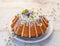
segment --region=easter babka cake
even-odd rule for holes
[[[25,9],[23,10],[14,17],[11,23],[11,27],[12,31],[13,32],[18,36],[26,38],[34,38],[42,36],[46,31],[48,27],[49,23],[48,19],[37,10],[27,9]]]

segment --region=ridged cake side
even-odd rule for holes
[[[12,20],[11,26],[12,32],[13,32],[18,36],[20,36],[26,38],[34,38],[38,37],[42,35],[46,32],[47,28],[48,28],[49,22],[46,17],[42,16],[38,17],[40,18],[38,19],[34,22],[25,22],[21,24],[20,22],[21,22],[19,17],[18,16],[14,16],[16,17]]]

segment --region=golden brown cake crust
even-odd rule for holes
[[[33,24],[31,27],[30,25],[30,32],[31,38],[36,37],[36,34],[35,29]]]
[[[36,24],[36,28],[37,30],[38,36],[41,36],[42,35],[42,31],[39,25],[38,27]]]
[[[28,38],[29,36],[29,26],[28,26],[25,24],[24,32],[23,37]]]
[[[17,21],[18,21],[18,17],[16,15],[15,17],[12,21],[11,27],[13,28]]]
[[[17,29],[17,33],[15,33],[19,36],[20,34],[20,37],[22,32],[23,26],[18,26]]]
[[[42,24],[42,26],[39,26],[37,23],[35,23],[36,26],[36,30],[35,30],[34,24],[30,25],[30,36],[31,38],[36,38],[36,31],[37,31],[38,36],[41,36],[43,34],[43,32],[46,32],[46,30],[48,26],[48,23],[49,23],[48,20],[44,16],[43,19],[39,19],[39,22],[38,22],[39,24]],[[24,38],[29,38],[29,22],[27,26],[26,23],[25,24],[21,24],[21,26],[17,26],[16,31],[14,31],[14,27],[17,21],[18,21],[18,17],[16,15],[15,18],[12,20],[11,29],[12,29],[12,32],[16,32],[16,35],[18,35],[18,36],[22,36],[22,32],[23,32],[23,36]],[[23,32],[23,27],[24,27],[24,32]],[[43,30],[43,32],[42,31]],[[24,26],[25,26],[25,27]]]

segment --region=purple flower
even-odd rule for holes
[[[29,17],[30,15],[29,11],[27,14],[26,12],[26,16]]]

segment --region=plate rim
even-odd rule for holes
[[[53,21],[49,21],[49,25],[51,26],[50,29],[51,27],[50,32],[47,36],[46,36],[41,39],[34,41],[27,41],[20,39],[15,36],[14,39],[20,41],[20,42],[29,43],[35,43],[40,42],[46,39],[52,34],[53,30]]]

